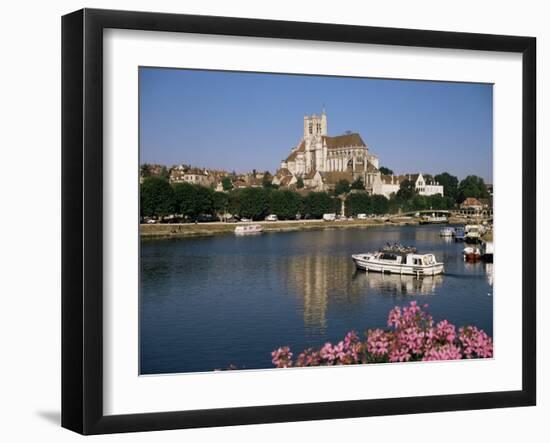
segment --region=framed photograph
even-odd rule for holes
[[[523,406],[536,404],[536,229],[535,78],[536,43],[535,38],[236,18],[83,9],[62,17],[62,426],[83,434],[93,434]]]

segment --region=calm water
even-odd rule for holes
[[[439,226],[360,229],[340,229],[308,232],[270,233],[247,237],[225,236],[191,239],[142,241],[140,321],[141,374],[207,371],[234,365],[240,368],[272,368],[270,353],[276,346],[289,345],[294,352],[321,345],[328,341],[338,341],[351,329],[362,332],[368,328],[385,327],[388,311],[396,305],[403,305],[414,299],[427,304],[436,321],[445,318],[458,325],[475,324],[493,335],[493,305],[492,264],[463,262],[461,252],[464,245],[439,237]],[[350,258],[351,253],[370,251],[384,245],[388,240],[418,247],[420,252],[434,252],[437,258],[445,263],[445,275],[420,279],[414,277],[357,272]]]

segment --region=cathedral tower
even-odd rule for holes
[[[322,137],[327,135],[327,118],[324,109],[321,115],[314,114],[310,116],[306,115],[304,117],[304,134],[303,138],[305,143],[305,167],[306,173],[317,169],[324,170],[323,151],[322,153],[323,146]]]

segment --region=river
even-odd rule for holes
[[[389,309],[413,300],[427,304],[435,320],[447,319],[458,326],[469,324],[483,328],[489,335],[493,335],[493,298],[492,263],[464,263],[461,252],[464,245],[439,236],[439,226],[420,226],[336,229],[276,233],[239,237],[231,235],[184,239],[141,240],[140,322],[140,373],[147,374],[197,372],[225,369],[232,365],[240,369],[272,368],[270,352],[277,347],[287,345],[295,352],[311,347],[320,347],[327,341],[338,342],[350,329],[362,333],[368,328],[385,327]],[[445,275],[418,279],[410,276],[384,275],[356,271],[350,254],[374,250],[393,241],[418,247],[419,252],[433,252],[445,265]]]

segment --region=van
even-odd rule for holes
[[[365,220],[367,219],[367,215],[364,213],[359,213],[361,214],[357,214],[357,219],[361,220]]]
[[[265,221],[278,221],[278,219],[277,215],[273,214],[268,215],[265,219]]]
[[[326,221],[335,221],[336,219],[336,214],[334,213],[327,213],[323,214],[323,220]]]

